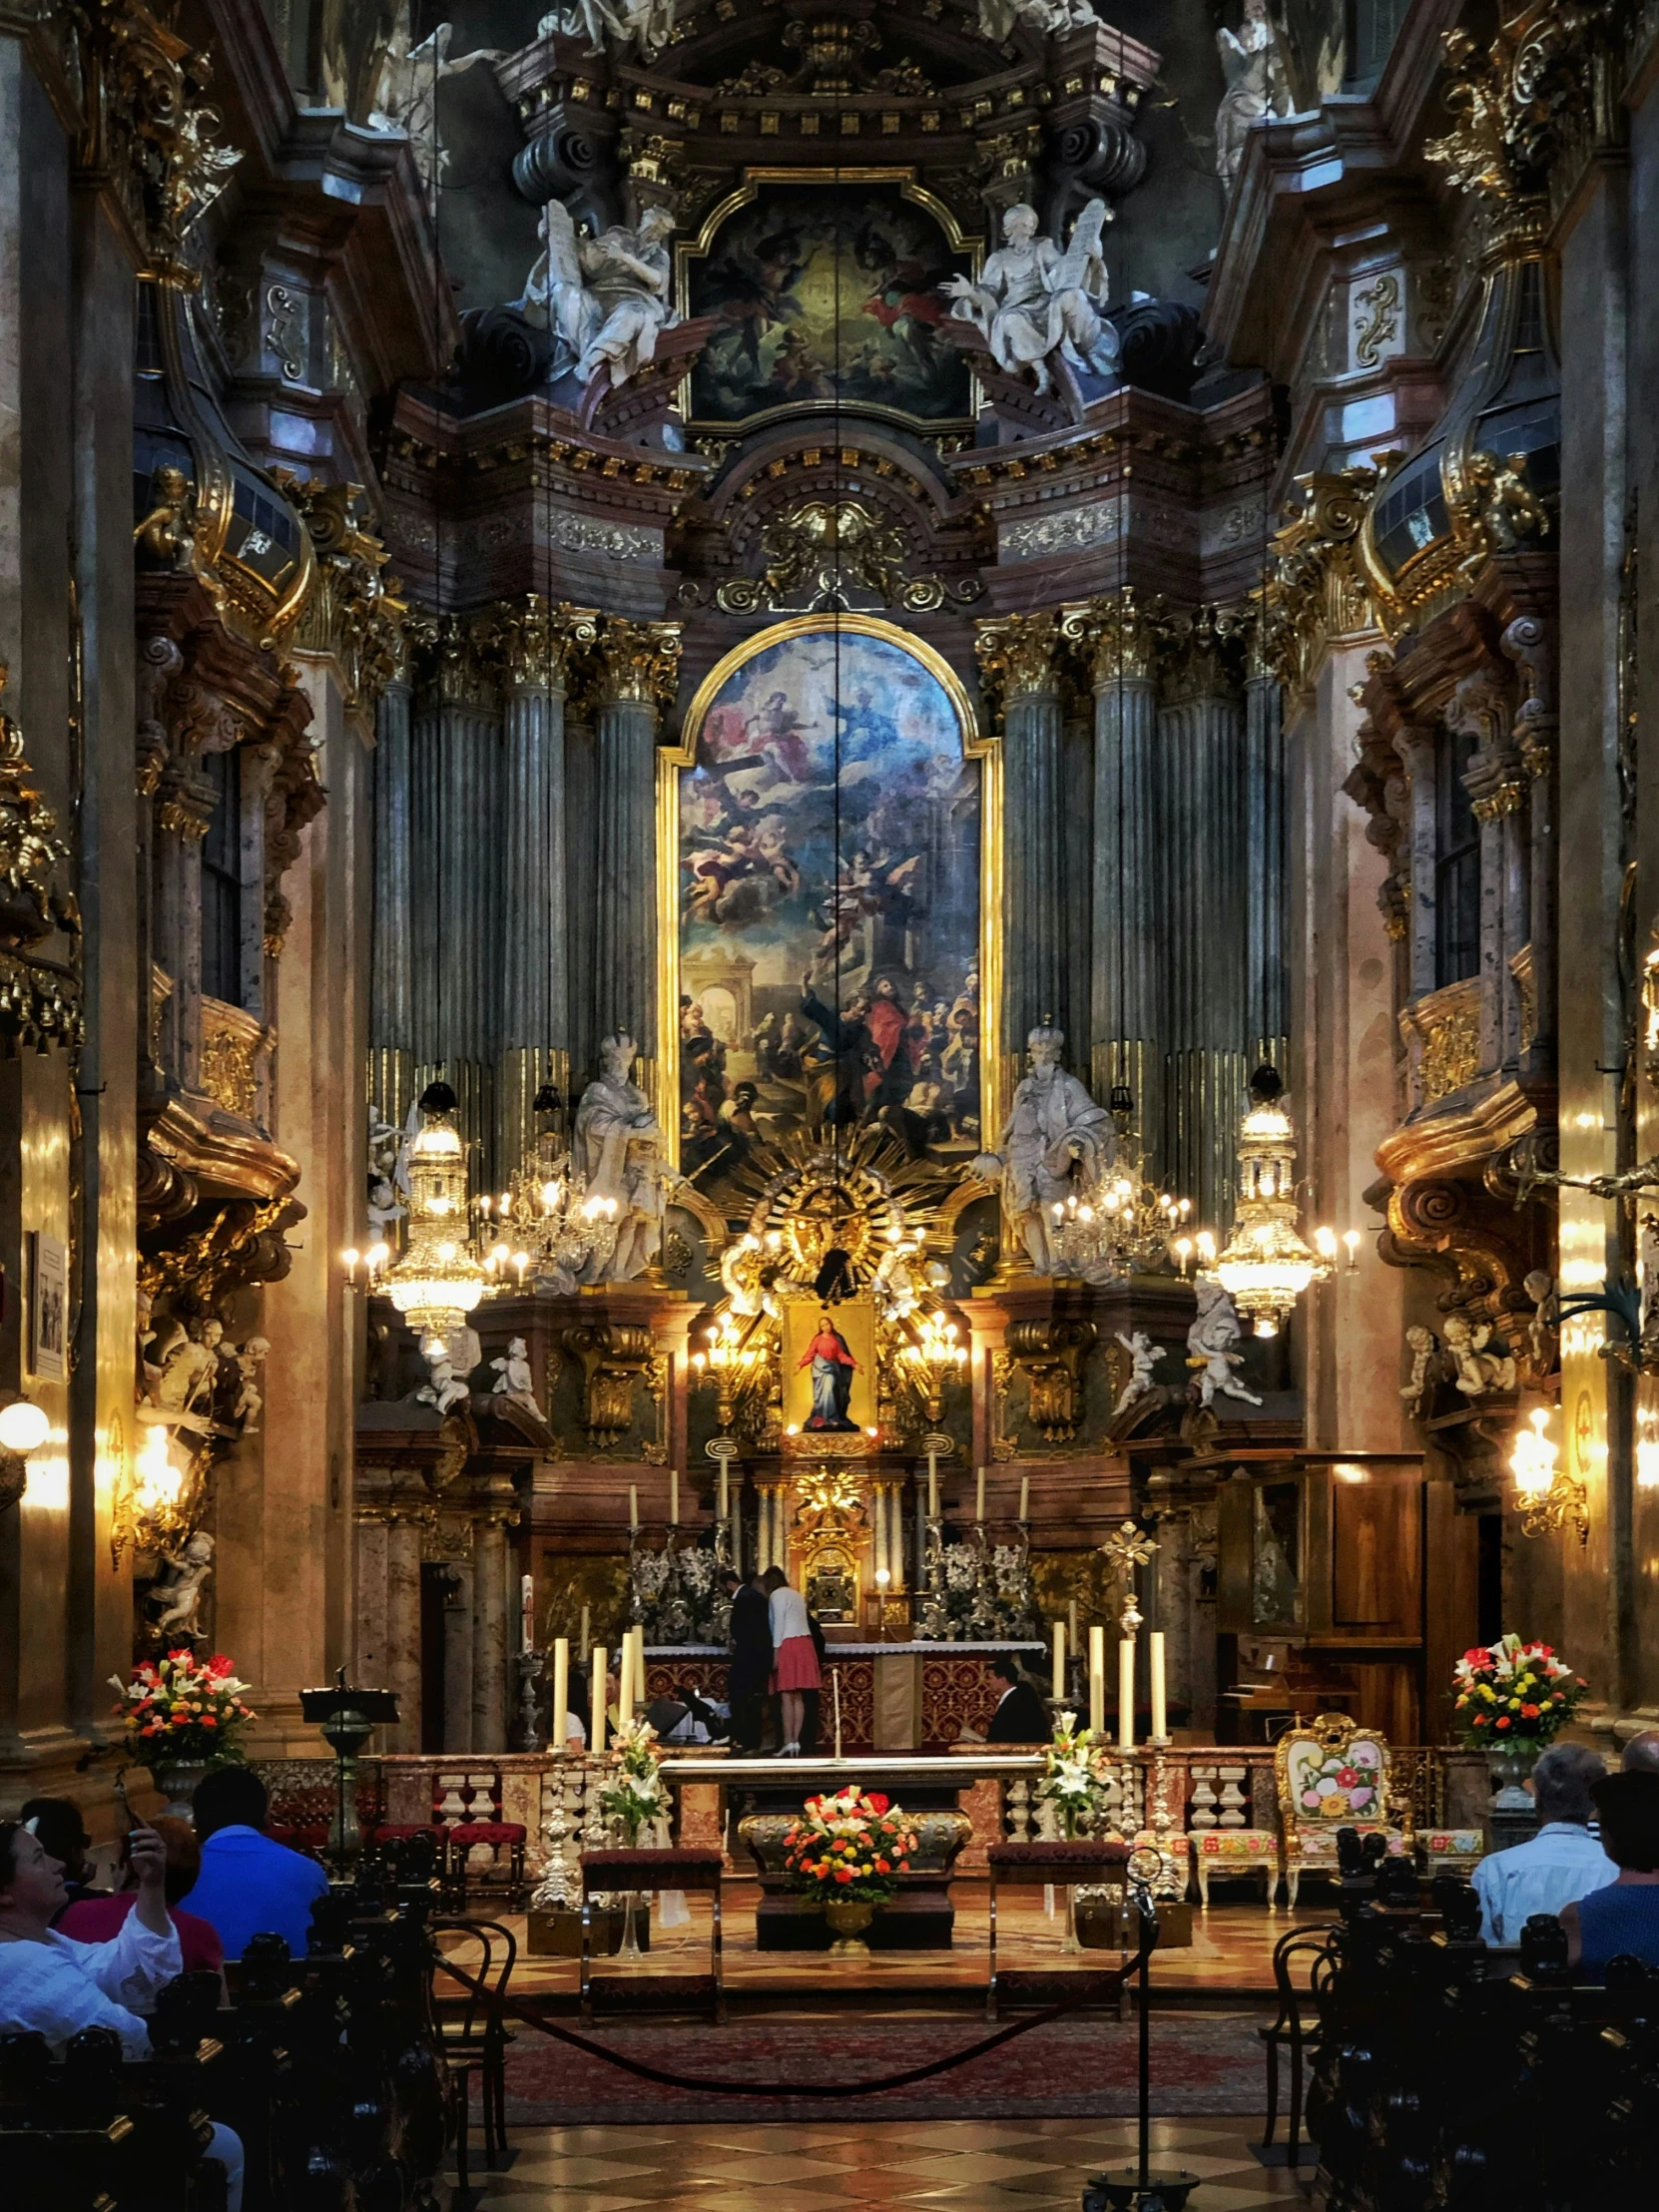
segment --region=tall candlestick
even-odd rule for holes
[[[1151,1735],[1155,1743],[1168,1740],[1165,1635],[1163,1631],[1153,1630],[1149,1636]]]
[[[839,1684],[839,1667],[831,1669],[835,1755],[837,1763],[842,1759],[842,1732]]]
[[[521,1576],[521,1650],[528,1653],[534,1649],[534,1582],[532,1574],[526,1573]]]
[[[680,1519],[679,1502],[679,1473],[677,1468],[670,1468],[670,1525],[677,1527]]]
[[[890,1526],[889,1561],[895,1588],[903,1588],[905,1584],[902,1495],[900,1487],[895,1485],[890,1494]]]
[[[1029,1519],[1029,1477],[1022,1475],[1020,1484],[1019,1501],[1019,1520],[1023,1523]]]
[[[630,1705],[630,1686],[632,1655],[632,1639],[631,1630],[625,1630],[623,1639],[617,1653],[617,1674],[618,1686],[616,1702],[617,1721],[619,1725],[629,1717]]]
[[[938,1514],[938,1491],[937,1456],[931,1451],[928,1455],[928,1479],[927,1510],[929,1518],[936,1518]]]
[[[568,1706],[570,1651],[569,1638],[555,1639],[550,1748],[555,1754],[565,1754],[568,1748],[569,1722]]]
[[[1074,1649],[1078,1648],[1078,1614],[1076,1598],[1069,1600],[1068,1611],[1070,1645]]]
[[[638,1485],[630,1485],[629,1492],[629,1526],[632,1531],[637,1531],[639,1526],[638,1509]]]
[[[1136,1641],[1134,1636],[1125,1636],[1119,1642],[1119,1746],[1123,1751],[1133,1750],[1135,1742],[1134,1719]]]
[[[981,1465],[977,1468],[976,1479],[976,1491],[975,1520],[976,1524],[983,1524],[985,1516],[985,1467]]]
[[[593,1646],[591,1654],[591,1706],[588,1742],[590,1751],[598,1755],[605,1747],[607,1667],[608,1655],[605,1647]]]
[[[638,1624],[631,1632],[632,1660],[630,1675],[630,1699],[624,1718],[633,1719],[635,1705],[645,1703],[646,1697],[644,1627]]]
[[[1089,1674],[1090,1728],[1097,1736],[1103,1734],[1105,1726],[1105,1631],[1101,1624],[1092,1624],[1089,1630]]]
[[[872,1533],[873,1571],[878,1585],[883,1586],[888,1572],[886,1502],[884,1490],[877,1484],[872,1493]]]
[[[730,1519],[729,1486],[729,1463],[723,1458],[720,1463],[719,1480],[719,1518],[723,1521]]]
[[[591,1651],[590,1606],[586,1603],[581,1608],[579,1657],[584,1665],[588,1663]]]
[[[1057,1620],[1053,1627],[1053,1649],[1051,1697],[1057,1701],[1063,1700],[1066,1694],[1065,1677],[1066,1667],[1067,1635],[1065,1622]]]

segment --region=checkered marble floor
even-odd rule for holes
[[[883,2212],[890,2206],[912,2212],[1075,2212],[1088,2173],[1126,2164],[1135,2150],[1133,2120],[1027,2120],[864,2124],[606,2126],[513,2130],[511,2166],[498,2173],[472,2168],[473,2212],[760,2212],[769,2193],[782,2186],[790,2212]],[[1291,2172],[1260,2167],[1246,2147],[1262,2128],[1238,2119],[1168,2119],[1152,2123],[1158,2161],[1201,2177],[1192,2212],[1254,2212],[1302,2203],[1314,2169],[1302,2168],[1303,2189]]]

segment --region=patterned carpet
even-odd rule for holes
[[[699,2122],[513,2132],[513,2163],[500,2174],[472,2171],[473,2196],[453,2199],[455,2212],[752,2212],[770,2201],[793,2212],[1076,2212],[1082,2183],[1091,2172],[1123,2166],[1134,2154],[1134,2123],[1107,2120],[1010,2122],[950,2120],[897,2124],[714,2125],[705,2113]],[[1260,2119],[1164,2119],[1153,2126],[1157,2164],[1184,2168],[1202,2179],[1191,2212],[1292,2212],[1306,2201],[1293,2173],[1259,2166],[1246,2141],[1261,2134]]]
[[[564,2126],[629,2121],[646,2106],[655,2117],[706,2120],[712,2110],[739,2123],[762,2120],[818,2122],[953,2117],[1018,2119],[1123,2116],[1135,2109],[1137,2036],[1135,2019],[1096,2014],[1048,2022],[1002,2047],[909,2088],[835,2100],[719,2095],[657,2086],[522,2028],[506,2066],[509,2119],[519,2125]],[[973,2015],[884,2015],[880,2016],[773,2017],[713,2025],[687,2022],[608,2025],[588,2031],[594,2041],[683,2075],[757,2082],[849,2082],[880,2077],[970,2046],[991,2030]],[[1162,2115],[1253,2113],[1262,2107],[1265,2073],[1256,2012],[1154,2012],[1152,2040],[1153,2111]]]

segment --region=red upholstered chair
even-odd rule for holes
[[[585,2023],[592,2020],[592,1913],[595,1894],[673,1890],[709,1894],[712,1903],[711,1967],[710,1975],[652,1976],[652,1986],[667,1996],[701,1994],[711,1997],[716,2024],[725,2022],[722,1970],[722,1896],[723,1855],[716,1849],[606,1849],[584,1852],[581,1861],[583,1888],[581,1977],[581,2015]]]
[[[987,1852],[989,1972],[986,2015],[992,2021],[998,2017],[997,1921],[999,1885],[1030,1887],[1099,1885],[1123,1890],[1127,1882],[1126,1870],[1132,1854],[1130,1846],[1119,1841],[1083,1839],[1072,1841],[995,1844]]]
[[[449,1826],[441,1831],[448,1845],[451,1869],[465,1900],[475,1888],[504,1896],[507,1902],[515,1905],[522,1899],[527,1831],[523,1824],[480,1821]],[[494,1851],[492,1861],[484,1865],[473,1865],[470,1854],[480,1846]]]

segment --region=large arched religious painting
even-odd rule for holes
[[[743,186],[715,210],[699,239],[681,249],[681,306],[691,317],[713,317],[716,325],[689,378],[688,413],[696,427],[752,426],[777,412],[847,405],[967,429],[973,404],[967,356],[946,334],[950,304],[941,284],[973,271],[975,258],[949,211],[902,170],[748,172]]]
[[[939,1159],[968,1158],[981,1147],[983,1072],[995,1064],[996,942],[984,919],[993,905],[999,838],[998,759],[977,736],[971,705],[950,668],[921,641],[871,616],[803,617],[761,633],[724,658],[701,688],[665,777],[660,826],[678,925],[665,933],[664,1068],[678,1063],[681,1167],[712,1187],[759,1142],[880,1122]]]

